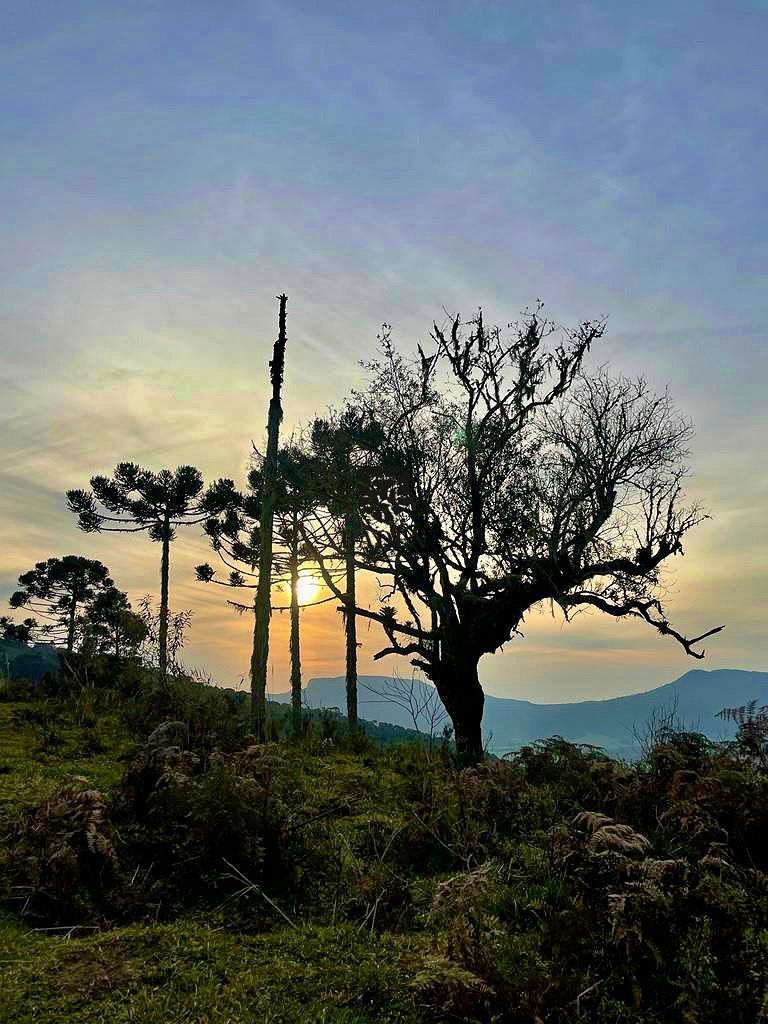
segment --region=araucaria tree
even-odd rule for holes
[[[146,532],[153,541],[161,544],[161,578],[159,644],[159,668],[162,679],[166,677],[169,596],[170,548],[178,527],[199,524],[210,514],[213,488],[203,496],[203,477],[194,466],[182,466],[173,471],[166,469],[156,473],[130,462],[121,462],[116,468],[112,477],[95,476],[90,479],[92,491],[72,490],[67,492],[68,507],[77,515],[80,528],[87,532]]]
[[[140,616],[134,612],[126,594],[115,588],[101,592],[90,605],[86,612],[81,618],[83,637],[82,649],[95,653],[112,655],[117,658],[135,656],[140,646],[147,637],[148,629]]]
[[[481,315],[465,323],[457,316],[431,332],[431,344],[409,360],[398,352],[385,328],[382,359],[370,366],[370,387],[362,400],[385,434],[380,457],[396,468],[390,490],[360,518],[356,564],[389,581],[391,600],[376,611],[357,606],[357,614],[381,623],[389,642],[376,656],[405,655],[433,681],[453,723],[458,751],[468,761],[482,757],[481,727],[484,697],[478,674],[478,661],[516,636],[527,612],[546,601],[559,606],[567,616],[588,607],[617,618],[633,617],[678,642],[693,658],[704,656],[694,646],[719,628],[689,640],[670,625],[661,601],[661,569],[667,558],[682,553],[684,536],[705,517],[697,507],[685,505],[682,491],[691,426],[677,413],[668,395],[655,396],[644,381],[585,370],[585,356],[604,331],[603,321],[581,323],[573,330],[556,329],[538,309],[512,328],[509,336],[486,326]]]
[[[7,641],[11,641],[25,645],[29,645],[33,641],[38,629],[38,623],[35,619],[28,617],[19,623],[15,623],[11,616],[0,616],[0,638]]]
[[[357,603],[357,554],[366,510],[378,508],[380,482],[389,480],[391,468],[385,464],[382,430],[366,409],[349,405],[342,412],[314,420],[311,431],[312,465],[312,488],[317,498],[311,523],[301,523],[306,534],[308,524],[314,548],[324,552],[324,564],[327,568],[329,552],[333,552],[344,568],[344,592],[339,594],[345,629],[345,670],[347,719],[351,730],[358,728],[358,690],[356,609]]]
[[[12,595],[9,602],[12,608],[24,608],[30,610],[43,623],[38,627],[34,620],[29,620],[32,635],[46,638],[70,653],[74,650],[81,619],[101,597],[115,589],[108,570],[101,562],[74,555],[69,555],[62,558],[51,558],[37,563],[33,569],[19,577],[20,589]]]
[[[318,499],[314,484],[314,463],[299,446],[292,444],[278,451],[273,484],[273,539],[270,588],[272,610],[285,610],[285,605],[276,602],[274,591],[289,589],[292,725],[296,735],[301,728],[302,698],[300,615],[302,608],[335,598],[313,598],[314,576],[318,568],[310,563],[310,557],[304,538],[304,530],[315,515]],[[223,504],[226,510],[206,521],[204,529],[221,561],[229,571],[225,577],[218,577],[213,567],[206,563],[196,567],[198,580],[240,590],[258,590],[261,568],[261,525],[264,488],[264,458],[255,452],[253,465],[248,475],[248,488],[244,494],[232,489]],[[228,602],[239,612],[255,611],[254,605],[234,598]],[[302,600],[302,581],[307,581],[310,596]]]

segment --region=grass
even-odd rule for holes
[[[213,756],[209,735],[218,735],[215,696],[189,686],[189,698],[211,704],[198,723],[198,755],[181,754],[140,746],[130,714],[141,711],[144,734],[158,725],[146,712],[176,720],[191,707],[180,687],[171,711],[127,697],[122,716],[114,693],[0,703],[0,900],[0,1024],[374,1024],[525,1024],[591,1021],[595,1024],[751,1024],[768,1020],[768,863],[764,776],[747,753],[713,747],[686,733],[660,742],[646,765],[630,767],[554,739],[521,752],[514,763],[496,761],[462,772],[446,752],[429,754],[422,746],[378,747],[319,736],[227,748]],[[620,823],[600,843],[576,813],[585,809]],[[26,813],[77,777],[81,778],[33,816]],[[628,851],[621,842],[646,832],[650,843]]]
[[[408,985],[418,969],[418,949],[426,942],[425,936],[375,936],[359,926],[319,927],[304,924],[259,935],[234,934],[226,929],[226,913],[213,915],[214,926],[192,916],[167,924],[135,925],[101,933],[32,930],[11,915],[0,916],[0,1023],[21,1024],[31,1022],[178,1024],[333,1024],[406,1024],[416,1020]],[[100,716],[99,733],[106,750],[90,754],[83,751],[82,731],[70,721],[54,724],[57,741],[46,750],[41,749],[42,727],[23,720],[24,703],[0,703],[0,827],[5,835],[20,813],[37,805],[71,777],[80,776],[107,794],[118,784],[125,767],[125,759],[135,745],[122,734],[117,722]],[[339,823],[346,832],[392,799],[391,778],[383,778],[354,755],[338,754],[330,762],[306,760],[301,767],[319,812],[355,794],[354,814]]]
[[[46,750],[41,749],[42,733],[40,726],[19,720],[29,706],[22,703],[0,703],[0,828],[4,828],[20,811],[37,804],[73,776],[85,777],[96,788],[108,793],[119,782],[125,766],[124,759],[136,745],[125,737],[115,718],[105,717],[99,721],[99,738],[105,750],[87,754],[85,731],[64,723],[54,723],[53,729],[59,741]]]
[[[9,921],[0,924],[0,958],[4,983],[0,991],[0,1020],[5,1024],[37,1024],[43,1022],[77,1024],[250,1024],[404,1024],[417,1021],[408,986],[415,974],[420,943],[413,937],[374,936],[355,927],[285,929],[258,936],[237,936],[192,920],[182,919],[170,925],[133,926],[89,937],[64,939],[29,932]]]

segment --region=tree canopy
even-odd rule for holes
[[[167,670],[170,557],[170,543],[175,539],[177,527],[200,524],[214,511],[231,481],[217,482],[204,493],[203,475],[193,466],[181,466],[173,471],[166,469],[156,472],[143,468],[132,462],[121,462],[116,467],[112,478],[98,475],[91,478],[91,491],[74,489],[67,492],[68,508],[77,515],[80,528],[86,532],[116,532],[127,533],[146,532],[152,540],[162,544],[159,640],[160,672],[164,678]]]
[[[11,616],[0,616],[0,635],[4,640],[17,642],[26,646],[31,643],[38,627],[38,621],[31,617],[28,617],[17,624]]]
[[[35,567],[18,578],[21,588],[12,594],[9,602],[12,608],[27,608],[44,623],[36,629],[31,628],[32,635],[44,636],[70,653],[74,649],[79,623],[79,616],[88,612],[99,598],[115,589],[107,568],[101,562],[74,555],[68,555],[61,558],[52,558],[36,563]]]
[[[370,387],[355,398],[383,433],[379,453],[382,474],[389,482],[361,515],[357,563],[387,583],[390,600],[377,610],[357,607],[357,614],[380,622],[389,642],[376,656],[404,654],[434,682],[455,726],[458,749],[471,759],[480,756],[483,697],[477,670],[479,659],[515,638],[530,609],[550,601],[569,617],[580,608],[593,608],[615,617],[634,616],[660,633],[675,638],[691,656],[702,657],[695,645],[717,629],[690,640],[671,626],[662,603],[661,570],[665,560],[682,552],[684,536],[706,517],[697,506],[685,503],[683,492],[691,424],[679,415],[669,395],[654,395],[646,382],[586,369],[585,357],[604,332],[604,321],[583,322],[566,331],[545,318],[539,306],[506,332],[486,325],[481,313],[467,322],[454,315],[444,326],[434,325],[429,344],[408,358],[395,347],[388,327],[382,332],[382,357],[369,365]]]

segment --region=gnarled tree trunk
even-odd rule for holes
[[[463,650],[452,649],[443,641],[440,660],[431,673],[434,684],[452,722],[458,758],[463,763],[469,765],[478,763],[483,760],[482,723],[484,704],[484,695],[478,676],[479,655]]]

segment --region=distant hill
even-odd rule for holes
[[[597,745],[615,756],[633,757],[638,751],[633,729],[640,733],[655,711],[667,710],[676,705],[676,716],[686,727],[700,731],[714,739],[734,735],[734,727],[714,717],[724,707],[740,706],[756,698],[760,704],[768,704],[768,673],[722,669],[713,671],[691,670],[677,680],[648,691],[606,700],[559,704],[539,704],[515,699],[486,696],[483,733],[492,751],[500,753],[547,736],[560,735],[572,741]],[[385,689],[389,676],[362,676],[359,681],[360,695],[360,714],[366,718],[413,728],[413,722],[406,710],[380,697],[375,691]],[[345,701],[344,677],[312,679],[305,690],[305,702],[311,708],[334,707],[343,709]],[[275,694],[271,699],[284,704],[290,700],[290,694]],[[427,688],[426,682],[415,684]]]
[[[358,723],[359,729],[383,747],[417,743],[424,743],[426,738],[423,733],[414,729],[385,721],[370,721],[360,717]],[[304,710],[322,731],[324,725],[332,736],[335,732],[335,723],[341,726],[340,732],[346,728],[346,717],[335,707],[312,708],[308,706]],[[290,710],[287,706],[290,702],[290,694],[283,694],[279,700],[269,699],[271,717],[284,723],[290,717]],[[220,687],[236,704],[245,705],[250,699],[249,691]]]
[[[29,647],[16,641],[0,639],[0,678],[4,675],[17,680],[23,679],[38,682],[49,672],[58,672],[59,664],[58,655],[53,645],[45,644],[39,644]]]

